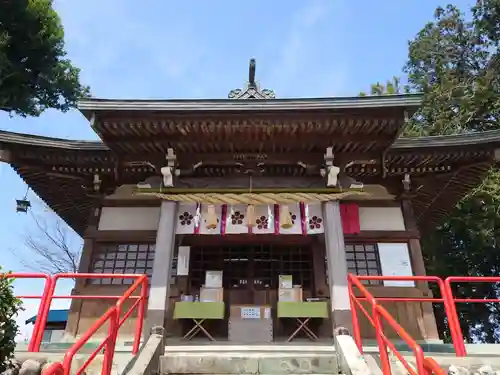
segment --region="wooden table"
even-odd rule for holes
[[[279,319],[284,318],[291,318],[296,320],[298,327],[289,337],[286,342],[292,341],[297,334],[302,331],[313,341],[318,341],[318,336],[306,325],[311,319],[318,318],[324,319],[328,318],[328,307],[327,302],[322,301],[320,302],[304,302],[278,302],[277,315]]]
[[[216,341],[203,325],[206,320],[220,320],[224,319],[224,315],[225,307],[224,302],[190,302],[180,301],[175,303],[173,319],[187,319],[192,320],[196,325],[184,335],[184,339],[190,340],[194,337],[201,331],[212,341]]]

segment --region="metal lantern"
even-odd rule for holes
[[[30,201],[26,199],[21,199],[23,200],[16,200],[16,212],[21,212],[26,213],[31,206],[31,205]]]

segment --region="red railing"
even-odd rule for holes
[[[445,375],[446,373],[435,361],[430,358],[425,357],[421,347],[396,321],[385,308],[378,304],[377,300],[366,288],[360,281],[366,278],[348,274],[348,282],[349,296],[353,321],[353,330],[354,338],[361,353],[363,351],[362,346],[359,322],[357,311],[358,307],[375,329],[376,338],[378,346],[382,371],[384,375],[390,375],[392,372],[387,348],[390,349],[411,375],[421,375],[433,373],[439,375]],[[382,323],[382,318],[398,335],[408,345],[415,355],[416,363],[416,372],[385,334]],[[369,304],[371,308],[371,314],[365,309],[360,300],[365,299]],[[354,286],[363,294],[364,298],[360,298],[355,295]],[[442,280],[437,278],[432,280],[442,284]],[[367,277],[372,280],[375,278]],[[422,281],[431,281],[429,280],[419,280]]]
[[[393,276],[356,276],[349,273],[348,284],[353,322],[353,336],[361,352],[362,350],[361,334],[357,310],[359,308],[375,328],[384,375],[390,374],[390,364],[387,349],[388,347],[412,375],[419,375],[430,372],[443,375],[444,372],[433,359],[423,355],[422,349],[396,321],[378,302],[420,302],[443,303],[453,343],[457,356],[466,356],[466,349],[456,309],[456,303],[500,303],[500,299],[488,299],[470,298],[466,299],[454,298],[451,284],[458,282],[476,283],[485,282],[493,283],[500,282],[500,277],[449,277],[444,281],[438,277],[426,276],[397,277]],[[24,295],[17,298],[41,299],[31,341],[28,347],[28,351],[39,351],[52,299],[118,299],[116,305],[109,309],[74,345],[67,353],[63,362],[51,365],[44,373],[45,375],[58,374],[69,375],[72,360],[77,351],[109,320],[108,335],[79,370],[78,374],[82,373],[96,356],[105,348],[102,374],[109,375],[112,365],[118,330],[137,307],[138,311],[132,354],[138,353],[145,312],[148,289],[148,281],[146,275],[92,274],[77,274],[71,273],[52,276],[41,273],[11,273],[2,275],[8,278],[37,279],[46,279],[42,296]],[[133,285],[121,296],[82,295],[54,296],[57,280],[62,278],[81,279],[112,278],[136,279]],[[417,298],[374,297],[361,282],[361,280],[409,281],[420,282],[437,282],[442,298],[415,297]],[[415,354],[417,372],[412,368],[383,332],[382,319],[406,342]],[[121,317],[124,302],[129,299],[137,299],[130,309]],[[368,301],[371,307],[372,315],[364,308],[360,301]],[[141,286],[140,297],[131,295]],[[355,296],[354,286],[360,291],[363,296]]]
[[[491,299],[485,298],[455,298],[453,293],[452,284],[457,282],[464,283],[500,283],[500,277],[468,277],[454,276],[446,278],[444,281],[438,277],[428,276],[409,276],[405,277],[393,276],[358,276],[350,275],[356,277],[357,280],[402,281],[427,282],[436,282],[440,290],[441,298],[437,298],[417,297],[413,298],[403,297],[375,297],[376,301],[381,302],[420,302],[443,303],[445,314],[449,328],[453,346],[457,357],[462,357],[467,355],[466,347],[460,325],[460,320],[456,308],[456,303],[500,303],[500,298]],[[359,324],[357,320],[357,313],[353,310],[353,332],[357,345],[361,346],[361,338],[359,330]],[[366,297],[356,297],[356,300],[366,300]]]
[[[500,282],[500,277],[466,277],[452,276],[445,279],[445,285],[447,293],[446,299],[447,298],[449,302],[450,314],[447,314],[448,324],[450,327],[450,332],[457,356],[466,356],[467,354],[466,348],[463,337],[456,308],[456,303],[500,303],[500,299],[474,298],[455,298],[453,294],[452,284],[457,282],[464,283],[496,283]]]
[[[101,374],[109,375],[111,371],[117,337],[119,329],[137,307],[138,310],[132,354],[138,354],[148,294],[148,279],[146,275],[108,274],[73,273],[59,274],[52,276],[45,274],[11,273],[4,275],[9,278],[46,278],[43,295],[39,296],[17,296],[17,298],[41,298],[40,304],[31,340],[28,347],[29,351],[37,352],[39,351],[49,312],[52,299],[118,299],[117,303],[106,312],[67,352],[62,363],[55,363],[44,371],[44,375],[58,374],[69,375],[71,370],[71,365],[73,357],[104,324],[109,321],[108,335],[76,373],[82,374],[95,357],[104,349],[104,358]],[[120,296],[80,295],[60,296],[54,295],[58,279],[104,279],[132,279],[136,281]],[[123,304],[129,299],[136,299],[134,303],[122,317]],[[140,296],[131,295],[141,286]]]
[[[38,352],[43,338],[43,333],[45,329],[46,318],[43,322],[38,317],[47,316],[49,308],[48,309],[46,303],[51,289],[51,285],[53,281],[52,277],[50,275],[43,273],[8,273],[6,274],[2,274],[3,277],[14,279],[45,279],[44,289],[42,295],[38,296],[29,295],[25,296],[16,296],[16,298],[29,299],[41,299],[37,313],[37,318],[35,321],[32,336],[28,345],[28,351],[33,352]]]

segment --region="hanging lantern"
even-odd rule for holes
[[[255,206],[253,205],[249,205],[248,204],[246,213],[247,221],[247,225],[248,227],[252,227],[255,226],[256,217],[255,210]]]
[[[288,229],[292,227],[293,223],[289,208],[287,205],[281,205],[280,208],[280,216],[279,221],[280,227],[284,229]]]
[[[23,199],[21,200],[16,200],[16,212],[21,212],[26,213],[31,206],[30,201],[26,200],[28,199]]]
[[[208,205],[207,207],[206,220],[205,218],[206,224],[206,228],[209,229],[215,229],[217,228],[218,220],[217,215],[215,211],[215,206],[213,205]]]

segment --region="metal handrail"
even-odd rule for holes
[[[421,347],[389,313],[386,309],[379,305],[376,299],[365,287],[357,276],[349,273],[348,282],[349,296],[353,318],[353,323],[356,343],[362,353],[362,347],[360,337],[359,321],[357,315],[357,306],[365,314],[367,318],[374,327],[379,350],[382,371],[384,375],[391,375],[391,367],[387,348],[389,347],[394,354],[399,359],[410,375],[424,375],[430,372],[439,375],[443,375],[447,373],[439,367],[435,361],[430,360],[426,360]],[[407,344],[414,353],[416,360],[416,372],[388,338],[384,333],[381,317],[385,320]],[[354,292],[353,286],[356,286],[370,304],[372,309],[372,317],[366,310],[356,296]]]
[[[109,375],[111,371],[117,337],[119,329],[137,307],[138,311],[132,354],[138,354],[148,295],[148,275],[123,274],[62,273],[51,276],[47,274],[35,273],[9,273],[0,275],[8,278],[19,279],[42,278],[46,280],[42,296],[31,295],[15,296],[19,298],[41,299],[31,339],[28,347],[28,351],[39,352],[51,305],[53,299],[117,299],[116,304],[106,311],[104,315],[94,323],[84,335],[78,339],[65,355],[63,362],[54,363],[44,371],[44,375],[70,375],[72,358],[104,324],[109,321],[108,333],[105,339],[89,357],[76,374],[82,374],[95,357],[104,349],[104,359],[101,374]],[[65,296],[58,296],[54,295],[58,279],[104,279],[102,278],[125,279],[135,279],[134,283],[120,296],[71,295]],[[121,318],[124,303],[129,299],[136,300]],[[140,296],[131,296],[140,286],[141,288]]]

